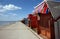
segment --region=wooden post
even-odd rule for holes
[[[51,17],[50,22],[50,27],[51,39],[55,39],[55,32],[54,25],[54,21]]]

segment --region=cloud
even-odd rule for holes
[[[9,5],[5,5],[3,8],[7,10],[14,10],[21,9],[23,8],[10,4]]]
[[[3,14],[0,14],[0,16],[3,16]]]
[[[17,16],[17,14],[13,13],[8,13],[8,15],[13,16]]]
[[[16,16],[18,15],[15,13],[11,13],[3,14],[5,13],[0,13],[0,16],[4,16],[4,17],[8,16],[10,17],[13,16],[11,17]]]
[[[17,16],[17,14],[13,14],[13,16]]]
[[[34,11],[35,10],[31,11],[34,12]]]
[[[16,6],[12,4],[10,4],[6,5],[2,6],[4,5],[0,5],[0,12],[3,12],[9,10],[14,10],[23,9],[20,7]]]
[[[10,16],[6,14],[0,13],[0,16],[7,17],[5,16]]]

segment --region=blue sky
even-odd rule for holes
[[[43,1],[44,0],[0,0],[0,21],[17,21],[27,17],[28,15],[29,14],[33,12],[31,11],[33,11],[35,6],[39,4],[39,3]],[[59,1],[60,0],[58,0],[58,1]]]
[[[31,11],[33,11],[35,6],[37,5],[41,2],[43,1],[41,0],[0,0],[0,21],[17,21],[27,17],[28,15],[29,14],[33,12]]]

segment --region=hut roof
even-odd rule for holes
[[[58,19],[56,18],[60,17],[60,2],[57,2],[53,0],[45,0],[47,1],[42,1],[40,4],[35,7],[35,11],[38,11],[39,7],[44,3],[46,3],[49,9],[49,10],[51,13],[54,19]],[[43,6],[40,8],[41,9]]]

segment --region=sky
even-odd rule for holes
[[[0,0],[0,21],[15,21],[22,20],[22,19],[27,17],[29,13],[30,15],[33,11],[35,6],[36,6],[44,0]],[[60,0],[56,0],[59,1],[60,1]]]
[[[27,17],[29,13],[30,15],[34,9],[35,5],[36,6],[41,2],[43,1],[41,0],[0,0],[0,21],[17,21]]]

